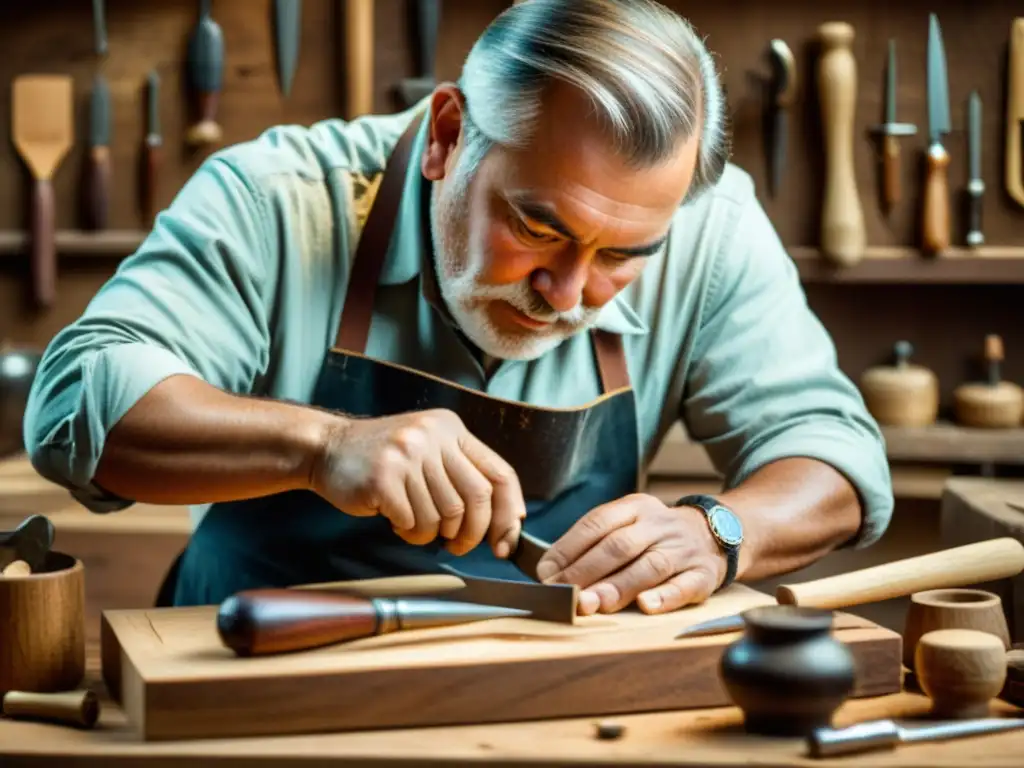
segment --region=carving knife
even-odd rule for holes
[[[969,178],[967,187],[969,206],[969,227],[966,237],[967,245],[973,248],[984,244],[984,238],[981,225],[984,186],[981,170],[981,142],[982,106],[979,93],[975,90],[970,95],[968,103],[969,174]]]
[[[93,0],[93,15],[95,46],[97,55],[105,55],[108,49],[105,15],[105,0]]]
[[[216,119],[223,78],[224,56],[224,44],[223,31],[210,15],[210,0],[200,0],[200,16],[189,42],[187,58],[190,79],[197,101],[198,121],[187,130],[186,142],[193,147],[220,141],[222,130]]]
[[[160,78],[155,69],[148,74],[147,113],[147,130],[144,149],[145,159],[142,201],[143,214],[147,222],[152,222],[156,212],[156,200],[159,181],[159,172],[162,159],[162,140],[159,109],[160,97]]]
[[[301,33],[302,0],[275,0],[274,8],[275,14],[275,25],[279,82],[282,93],[285,97],[289,95],[297,63]]]
[[[1009,46],[1007,81],[1007,111],[1005,166],[1005,186],[1008,193],[1018,204],[1024,206],[1024,183],[1021,147],[1024,127],[1024,18],[1017,18],[1012,22]]]
[[[436,47],[441,14],[441,0],[416,0],[411,6],[416,10],[412,26],[416,37],[414,48],[417,52],[419,76],[402,80],[396,88],[402,109],[411,107],[432,92],[435,86],[434,72]]]
[[[86,190],[88,218],[90,227],[97,230],[106,229],[108,218],[112,171],[111,152],[111,108],[109,87],[103,75],[96,75],[91,97],[90,114],[90,147],[87,170],[88,178]]]
[[[774,72],[772,100],[772,114],[770,138],[771,168],[770,173],[771,193],[773,197],[779,193],[783,171],[785,166],[788,137],[788,114],[796,93],[796,74],[795,59],[789,46],[782,39],[773,39],[770,44],[770,49]]]
[[[873,132],[882,137],[881,157],[882,167],[882,197],[884,210],[889,211],[899,202],[901,196],[900,171],[900,151],[898,137],[917,134],[917,125],[897,122],[897,60],[895,40],[890,39],[889,43],[886,73],[885,98],[885,110],[882,124],[874,128]]]
[[[950,244],[950,207],[948,183],[949,155],[943,144],[943,137],[951,131],[951,125],[946,60],[942,35],[937,17],[933,12],[929,18],[928,52],[927,57],[927,88],[929,127],[929,141],[924,196],[922,237],[924,250],[933,254],[943,252]]]
[[[906,596],[924,590],[959,587],[1013,577],[1024,571],[1024,544],[1009,536],[940,551],[803,583],[777,586],[775,595],[777,603],[825,609],[838,609]],[[687,638],[742,631],[745,625],[741,613],[709,620],[683,629],[676,637]]]

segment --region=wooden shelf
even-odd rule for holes
[[[988,463],[1014,465],[1024,465],[1024,428],[1000,429],[983,429],[963,427],[947,423],[940,423],[931,426],[919,428],[906,428],[884,427],[883,431],[890,460],[935,463]]]
[[[149,233],[143,231],[121,230],[107,230],[94,232],[74,230],[58,230],[55,235],[57,253],[62,256],[81,257],[121,257],[132,255]],[[30,244],[29,233],[17,231],[1,231],[0,236],[0,257],[21,257],[28,254]]]
[[[974,284],[1024,284],[1024,247],[985,246],[975,249],[953,248],[939,256],[931,257],[914,248],[885,247],[869,248],[862,261],[850,267],[838,267],[825,260],[816,248],[792,247],[788,249],[797,267],[803,283],[837,283]]]

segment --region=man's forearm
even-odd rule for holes
[[[311,466],[325,429],[340,418],[329,413],[291,403],[231,395],[191,376],[173,376],[156,385],[125,414],[109,433],[95,476],[96,483],[107,491],[134,501],[163,504],[196,504],[243,499],[308,487]]]
[[[720,500],[739,516],[744,526],[744,537],[737,578],[747,580],[756,580],[792,571],[809,565],[854,536],[860,527],[862,513],[857,493],[852,484],[834,468],[820,461],[806,458],[786,458],[765,466],[735,488],[719,495]]]

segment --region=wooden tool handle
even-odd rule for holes
[[[387,577],[372,579],[318,583],[300,585],[292,589],[331,591],[342,591],[368,598],[387,597],[411,597],[440,594],[457,590],[465,587],[465,582],[456,576],[448,574],[424,574],[420,575]]]
[[[37,303],[44,308],[48,308],[54,304],[56,293],[55,203],[54,191],[51,181],[47,178],[36,178],[34,185],[32,208],[31,234],[32,238],[31,258],[34,292]]]
[[[146,142],[144,153],[141,204],[142,214],[147,224],[151,224],[155,218],[157,193],[159,188],[159,174],[162,161],[162,147],[158,139],[151,139]]]
[[[37,719],[89,728],[93,727],[98,720],[100,709],[98,698],[90,689],[56,693],[44,693],[9,691],[2,698],[2,711],[5,716],[18,719]]]
[[[90,149],[88,165],[87,196],[87,207],[90,227],[97,230],[105,229],[108,221],[110,193],[112,174],[112,166],[110,148],[105,146],[95,146]]]
[[[201,92],[197,97],[199,120],[189,128],[186,134],[186,143],[194,147],[218,143],[222,136],[222,129],[217,120],[220,93],[217,91]]]
[[[374,54],[374,0],[345,0],[345,50],[348,118],[352,119],[373,112]]]
[[[308,593],[291,589],[259,589],[240,592],[221,603],[217,618],[217,629],[223,643],[241,657],[304,650],[373,635],[378,621],[375,607],[370,600],[348,594]]]
[[[950,207],[948,183],[948,175],[949,155],[940,144],[934,144],[928,149],[923,208],[923,224],[922,237],[924,250],[931,253],[940,253],[948,248],[950,243]]]
[[[804,583],[777,586],[776,598],[779,603],[827,609],[834,609],[876,602],[909,595],[924,590],[967,586],[1014,576],[1024,571],[1024,545],[1014,539],[1006,537],[954,548]]]
[[[822,51],[819,63],[818,78],[825,149],[825,182],[821,228],[821,246],[824,257],[842,265],[852,265],[862,258],[866,241],[866,235],[862,209],[856,182],[854,159],[854,129],[857,83],[857,69],[851,46],[855,35],[852,26],[843,22],[830,22],[819,27]]]
[[[900,150],[898,138],[893,135],[885,135],[883,141],[883,200],[886,207],[890,209],[896,206],[901,196],[900,171]]]
[[[1024,167],[1022,163],[1021,140],[1021,119],[1024,114],[1024,18],[1015,18],[1011,25],[1007,69],[1006,124],[1005,137],[1004,184],[1009,195],[1019,204],[1024,206]]]

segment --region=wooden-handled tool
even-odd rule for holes
[[[4,716],[14,719],[31,719],[72,725],[84,728],[92,728],[97,722],[100,712],[99,700],[95,693],[90,690],[78,690],[69,692],[49,693],[10,691],[2,696],[2,712]]]
[[[52,178],[72,145],[74,137],[73,110],[73,86],[71,77],[63,75],[23,75],[14,79],[12,87],[12,141],[34,178],[34,189],[32,201],[31,258],[35,300],[42,308],[49,308],[55,300],[56,290],[55,200]]]
[[[1018,204],[1024,206],[1024,171],[1021,132],[1024,128],[1024,18],[1016,18],[1012,23],[1010,35],[1007,74],[1005,175],[1005,186],[1008,193]]]
[[[217,618],[217,629],[223,644],[240,656],[253,656],[306,650],[372,636],[407,630],[447,626],[495,618],[531,616],[528,610],[425,598],[366,598],[360,595],[326,591],[279,589],[244,590],[221,603]]]
[[[803,583],[777,586],[775,597],[778,603],[832,610],[887,600],[926,590],[967,586],[1015,576],[1024,571],[1024,545],[1015,539],[1006,537],[953,548]],[[686,628],[678,637],[690,637],[736,631],[744,626],[740,616],[728,616]]]
[[[951,123],[945,54],[941,30],[936,15],[930,13],[928,45],[927,85],[929,125],[929,145],[927,155],[923,208],[922,244],[925,251],[934,254],[940,253],[949,247],[951,236],[950,204],[948,178],[949,155],[943,144],[943,137],[951,131]]]
[[[890,40],[889,45],[886,72],[885,99],[885,107],[882,124],[874,127],[873,132],[881,138],[882,192],[883,207],[889,213],[901,199],[901,185],[900,181],[901,171],[899,137],[914,135],[917,131],[916,125],[898,122],[897,115],[897,60],[895,40]]]
[[[97,75],[94,82],[90,106],[90,145],[87,160],[86,208],[90,227],[97,230],[105,229],[107,225],[112,178],[111,139],[111,108],[109,87],[105,78],[101,75]]]
[[[343,0],[345,4],[345,47],[347,106],[347,119],[353,119],[373,112],[374,58],[374,0]]]
[[[217,119],[219,98],[223,83],[224,53],[224,39],[222,29],[211,17],[210,0],[201,0],[199,20],[188,45],[188,65],[191,84],[197,100],[196,109],[198,120],[186,132],[186,143],[192,146],[208,145],[218,142],[223,134]]]
[[[156,211],[156,202],[159,185],[160,168],[162,160],[162,139],[160,123],[160,81],[158,73],[154,70],[149,73],[147,81],[147,132],[145,137],[141,205],[144,219],[148,224],[153,221]]]
[[[854,158],[854,130],[857,87],[857,64],[852,52],[854,29],[850,24],[843,22],[830,22],[820,26],[818,32],[822,49],[818,67],[818,83],[825,150],[825,185],[823,197],[821,232],[821,249],[824,257],[843,266],[853,265],[862,259],[866,244],[866,233],[862,207],[857,186]]]

